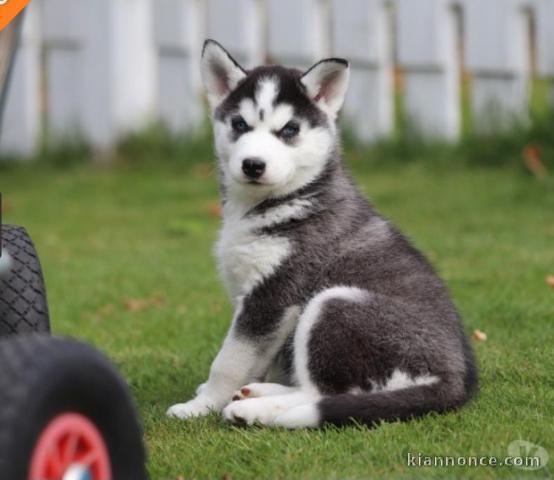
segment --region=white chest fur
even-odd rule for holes
[[[306,217],[310,213],[311,202],[305,199],[295,199],[275,207],[262,214],[254,216],[244,215],[248,209],[238,204],[228,203],[224,209],[224,221],[219,240],[216,246],[216,254],[218,258],[220,271],[232,300],[236,303],[237,297],[246,295],[261,281],[274,273],[279,266],[292,252],[292,246],[289,239],[281,236],[264,234],[260,232],[263,227],[267,227],[294,219],[298,220]]]
[[[271,275],[290,253],[290,243],[287,238],[259,233],[256,222],[242,219],[235,222],[225,222],[218,242],[216,246],[216,254],[218,258],[220,271],[226,286],[233,301],[249,292],[262,280]]]

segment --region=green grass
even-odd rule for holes
[[[531,472],[506,467],[409,468],[406,463],[407,453],[458,456],[479,455],[505,457],[511,441],[521,438],[543,446],[554,457],[554,379],[553,375],[554,291],[546,285],[545,276],[554,273],[554,192],[552,180],[540,182],[525,174],[514,162],[492,169],[473,166],[462,148],[436,148],[430,159],[417,158],[430,151],[413,149],[410,163],[393,159],[404,154],[402,149],[355,150],[348,155],[357,181],[383,213],[389,216],[428,255],[448,283],[469,333],[478,328],[487,333],[488,341],[474,345],[480,366],[482,389],[475,402],[458,412],[400,424],[387,424],[371,430],[360,427],[292,432],[259,428],[241,429],[225,425],[217,415],[185,423],[164,418],[167,406],[191,397],[204,378],[225,334],[232,312],[218,278],[211,252],[220,220],[214,212],[218,190],[207,145],[202,141],[157,148],[158,139],[135,139],[120,146],[118,167],[76,165],[65,169],[42,167],[0,169],[0,189],[8,206],[4,222],[26,225],[39,249],[47,283],[54,333],[86,339],[105,351],[116,363],[129,382],[143,418],[151,477],[155,480],[181,478],[310,478],[515,477],[549,477],[554,473],[554,459],[546,468]],[[128,306],[129,299],[146,300],[133,309]],[[367,159],[391,154],[379,162]],[[510,150],[513,159],[520,150]]]

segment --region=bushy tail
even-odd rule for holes
[[[344,425],[354,421],[371,426],[381,422],[396,421],[401,421],[419,417],[431,412],[442,412],[458,408],[469,400],[472,393],[466,386],[455,387],[442,381],[429,385],[421,385],[393,391],[361,394],[342,394],[326,397],[319,401],[318,407],[321,424],[330,423],[336,425]]]

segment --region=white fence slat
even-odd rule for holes
[[[204,112],[200,95],[201,89],[199,66],[202,44],[205,34],[205,9],[202,1],[196,0],[153,0],[157,3],[154,12],[155,34],[155,41],[157,49],[157,91],[158,107],[157,111],[159,118],[175,134],[193,131],[202,123]]]
[[[92,133],[85,128],[85,116],[91,114],[86,108],[87,101],[85,97],[89,95],[95,96],[93,92],[87,92],[85,86],[85,53],[88,41],[87,28],[85,17],[89,10],[85,4],[85,0],[44,0],[42,11],[42,28],[45,56],[46,80],[46,87],[48,134],[56,138],[69,138],[77,133],[87,137]],[[107,104],[110,100],[106,89],[103,98],[96,98],[97,104],[103,104],[106,111],[110,108]],[[100,17],[97,27],[103,31],[106,27],[104,19]],[[108,70],[102,61],[96,67],[102,71]],[[110,126],[102,122],[101,128]]]
[[[192,16],[196,2],[189,0],[155,0],[154,19],[154,25],[156,44],[160,49],[189,51],[192,47],[195,26],[192,20]]]
[[[158,65],[159,73],[158,87],[159,91],[158,109],[159,119],[175,134],[190,133],[201,125],[204,113],[203,105],[200,98],[200,92],[191,81],[196,65],[195,59],[189,56],[174,57],[160,56]]]
[[[112,100],[115,104],[115,128],[118,133],[124,133],[142,126],[153,119],[155,105],[156,85],[156,69],[155,46],[153,36],[153,9],[155,0],[109,0],[113,9],[112,16],[112,44],[107,51],[114,50],[111,67],[116,79],[112,92]],[[113,18],[115,13],[115,22]]]
[[[0,136],[0,152],[4,154],[27,156],[32,155],[37,149],[41,131],[40,122],[40,42],[39,7],[38,2],[33,2],[26,9],[18,52],[13,67],[12,75],[3,114],[2,129]]]
[[[84,132],[83,124],[86,113],[82,93],[83,75],[82,56],[77,48],[51,49],[48,54],[46,66],[47,70],[46,74],[48,79],[48,120],[51,131],[56,135],[67,138],[71,135],[78,135]]]
[[[460,70],[458,57],[456,17],[451,2],[447,0],[397,0],[398,57],[400,65],[405,70],[405,96],[404,100],[405,112],[411,127],[424,136],[451,139],[457,138],[460,132],[461,107],[460,102]]]
[[[550,80],[550,104],[554,106],[554,0],[535,0],[535,14],[537,29],[537,49],[538,73]]]
[[[83,18],[84,0],[78,0],[73,1],[63,0],[38,0],[42,3],[41,14],[42,37],[46,43],[54,42],[59,44],[63,43],[68,44],[72,43],[74,46],[82,40],[83,32]]]
[[[463,6],[466,12],[466,54],[467,66],[471,69],[477,71],[508,73],[517,73],[523,68],[527,68],[527,53],[522,50],[524,40],[520,37],[525,33],[520,29],[524,11],[522,0],[463,0]]]
[[[538,65],[538,70],[541,75],[554,77],[554,1],[550,0],[536,0],[536,7],[537,33],[538,39],[537,43]]]
[[[86,0],[44,0],[44,35],[48,76],[48,114],[50,131],[55,138],[71,137],[77,129],[93,146],[101,148],[109,147],[118,137],[133,129],[144,125],[152,118],[155,98],[155,70],[151,18],[151,0],[97,0],[93,2]]]
[[[468,69],[473,73],[472,90],[472,109],[475,123],[478,129],[484,131],[493,131],[508,128],[516,122],[526,121],[528,111],[529,93],[530,53],[526,15],[521,0],[465,0],[464,5],[466,12],[466,57]]]
[[[227,0],[208,0],[208,36],[222,44],[237,60],[244,68],[252,68],[265,62],[265,6],[263,0],[235,0],[231,2]]]
[[[400,62],[408,67],[420,68],[425,67],[439,69],[443,68],[445,61],[452,57],[452,40],[453,34],[451,30],[450,13],[453,4],[448,0],[420,0],[416,2],[408,0],[396,0],[397,11],[398,53]]]
[[[307,68],[317,60],[330,55],[330,50],[328,41],[329,37],[328,5],[325,0],[268,0],[267,8],[268,28],[268,46],[270,61],[300,68]]]
[[[343,115],[346,125],[349,125],[360,139],[367,142],[389,135],[393,129],[394,111],[393,93],[391,33],[389,29],[388,7],[385,0],[332,0],[332,23],[333,55],[346,58],[350,61],[351,69],[350,86],[345,103]]]

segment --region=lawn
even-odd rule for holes
[[[448,283],[469,335],[478,328],[488,335],[486,342],[473,341],[482,374],[479,398],[459,412],[409,422],[386,424],[372,430],[361,427],[294,432],[259,428],[243,429],[225,425],[217,415],[188,422],[166,419],[163,413],[170,404],[190,398],[204,378],[225,334],[232,313],[218,277],[211,252],[219,224],[216,180],[210,161],[209,147],[195,149],[196,163],[185,167],[183,159],[165,162],[159,157],[143,163],[124,162],[115,168],[83,166],[0,169],[0,186],[6,206],[4,222],[25,225],[35,240],[45,271],[54,333],[87,339],[109,355],[127,378],[142,415],[152,479],[365,478],[458,477],[478,478],[507,477],[550,477],[554,471],[554,459],[545,469],[529,472],[509,467],[408,467],[406,454],[507,457],[510,442],[521,439],[538,444],[554,456],[554,353],[554,290],[545,283],[545,276],[554,273],[554,191],[552,181],[540,182],[511,165],[486,168],[464,165],[455,155],[436,162],[364,163],[363,155],[349,155],[357,182],[383,213],[390,217],[427,254]]]

